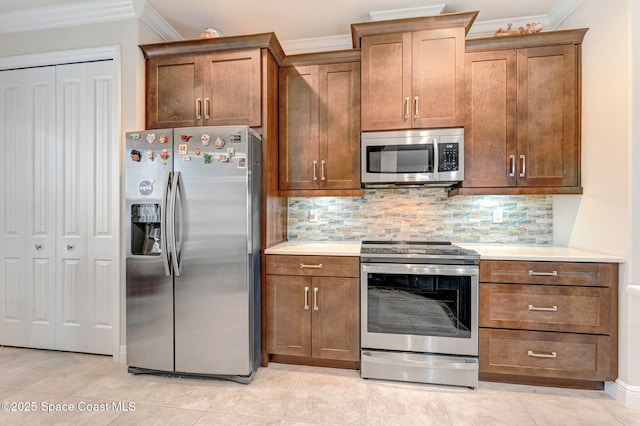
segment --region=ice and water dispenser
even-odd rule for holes
[[[160,204],[135,204],[131,205],[131,253],[134,255],[161,255],[161,238],[164,238],[161,234],[161,215]]]

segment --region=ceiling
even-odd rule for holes
[[[491,32],[513,21],[516,26],[524,22],[539,22],[547,20],[545,27],[549,27],[548,22],[559,20],[555,15],[571,13],[583,0],[328,0],[316,1],[294,0],[251,0],[229,1],[203,0],[145,0],[147,4],[157,11],[184,39],[196,39],[204,28],[215,27],[228,36],[266,32],[275,32],[279,40],[294,40],[335,36],[350,34],[350,23],[372,21],[371,12],[407,9],[402,11],[403,16],[417,16],[442,12],[447,13],[463,12],[476,10],[480,12],[474,26],[484,23]],[[105,3],[127,3],[141,9],[144,0],[0,0],[0,17],[11,18],[62,8],[95,7]],[[438,11],[430,12],[421,9],[430,6],[439,6]]]

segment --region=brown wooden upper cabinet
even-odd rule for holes
[[[351,25],[354,47],[362,47],[362,119],[361,126],[363,131],[444,127],[458,127],[464,125],[464,86],[465,36],[478,12],[365,23]]]
[[[581,193],[580,178],[580,141],[581,45],[586,29],[579,29],[522,36],[467,40],[465,74],[467,106],[465,133],[465,177],[459,188],[449,194],[548,194]]]
[[[285,55],[273,33],[253,35],[146,45],[140,46],[147,61],[147,97],[146,128],[161,128],[224,125],[247,125],[253,127],[262,126],[262,51],[268,49],[279,63]]]
[[[362,192],[360,182],[360,51],[345,51],[326,54],[295,55],[287,57],[280,71],[280,92],[279,189],[294,195],[356,195]]]

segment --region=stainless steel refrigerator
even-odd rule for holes
[[[129,371],[135,373],[158,372],[218,376],[249,383],[261,361],[260,255],[261,249],[261,140],[258,134],[246,126],[207,127],[163,129],[126,133],[126,349]]]

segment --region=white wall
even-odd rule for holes
[[[640,39],[640,6],[637,0],[610,1],[584,0],[581,6],[563,24],[564,28],[590,27],[583,44],[582,75],[582,182],[585,194],[579,196],[554,196],[554,242],[558,244],[610,253],[624,257],[628,260],[621,268],[619,303],[619,378],[616,384],[607,384],[607,391],[630,407],[640,408],[640,330],[640,289],[635,297],[633,293],[640,282],[640,182],[640,169],[634,167],[640,160],[639,142],[640,134],[640,98],[638,94],[640,81],[640,47],[632,41]]]

